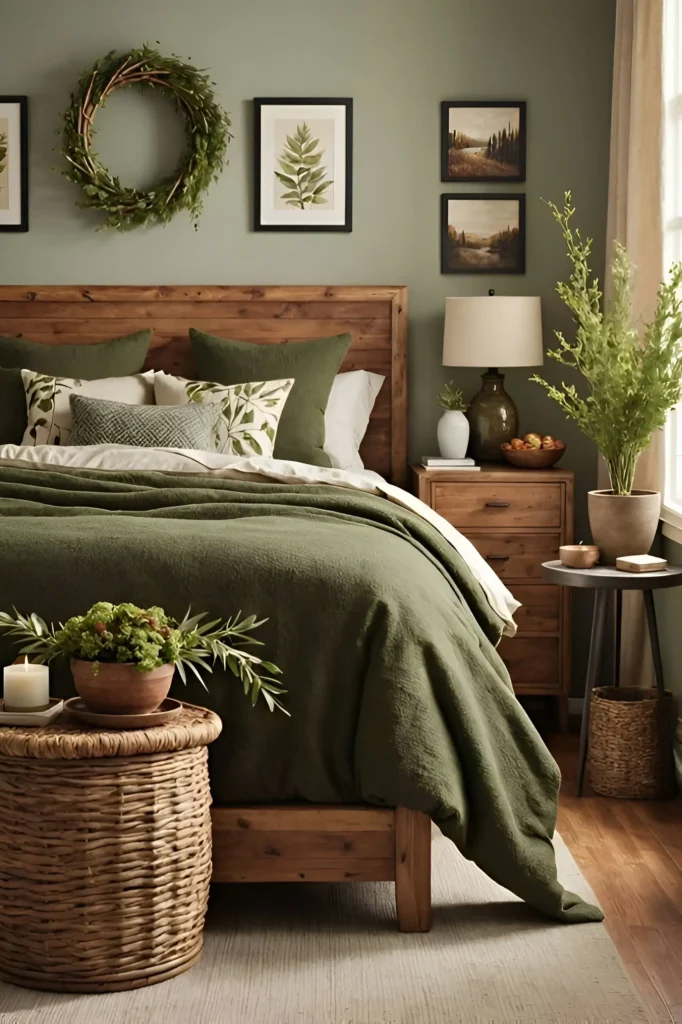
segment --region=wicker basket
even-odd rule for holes
[[[187,708],[173,723],[143,732],[109,733],[55,724],[37,732],[0,729],[0,979],[33,988],[79,992],[117,991],[145,986],[175,976],[193,965],[200,956],[211,871],[211,820],[206,744],[220,732],[220,722],[209,712]]]
[[[591,701],[589,755],[590,777],[594,791],[605,796],[623,798],[668,798],[675,794],[674,764],[673,759],[674,699],[668,690],[662,695],[656,690],[606,686],[594,689]]]

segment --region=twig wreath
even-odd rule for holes
[[[103,227],[124,230],[155,223],[166,223],[180,210],[187,209],[196,230],[202,207],[202,195],[223,169],[228,142],[232,137],[229,131],[230,119],[217,102],[208,76],[175,56],[165,57],[156,50],[143,46],[122,56],[111,51],[80,77],[77,91],[71,95],[71,102],[64,115],[63,144],[62,153],[70,164],[64,175],[83,189],[85,197],[77,206],[98,210],[107,215]],[[187,148],[180,166],[166,179],[147,193],[126,187],[103,166],[92,147],[95,115],[114,91],[133,85],[158,87],[171,93],[177,108],[185,117]]]

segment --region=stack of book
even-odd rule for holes
[[[473,458],[452,459],[430,456],[422,456],[422,465],[426,468],[431,469],[454,470],[480,471],[480,466],[477,466]]]

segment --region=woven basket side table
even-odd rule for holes
[[[105,992],[136,988],[169,979],[194,965],[201,953],[211,871],[210,795],[206,746],[221,732],[220,718],[206,709],[185,705],[182,714],[167,724],[146,730],[102,731],[81,726],[65,715],[43,730],[0,727],[0,980],[31,988],[77,992]]]

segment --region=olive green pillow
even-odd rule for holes
[[[352,340],[350,333],[310,341],[281,344],[260,344],[217,338],[190,327],[190,334],[198,378],[227,385],[294,377],[294,383],[281,416],[275,442],[274,454],[276,458],[329,467],[332,463],[323,449],[325,441],[325,412],[333,382]]]
[[[98,343],[56,345],[33,342],[18,337],[0,336],[0,367],[32,370],[47,375],[90,380],[138,374],[143,367],[152,335],[152,330],[143,330],[124,337]]]
[[[6,369],[0,368],[0,444],[21,444],[27,421],[26,398],[20,369]]]

